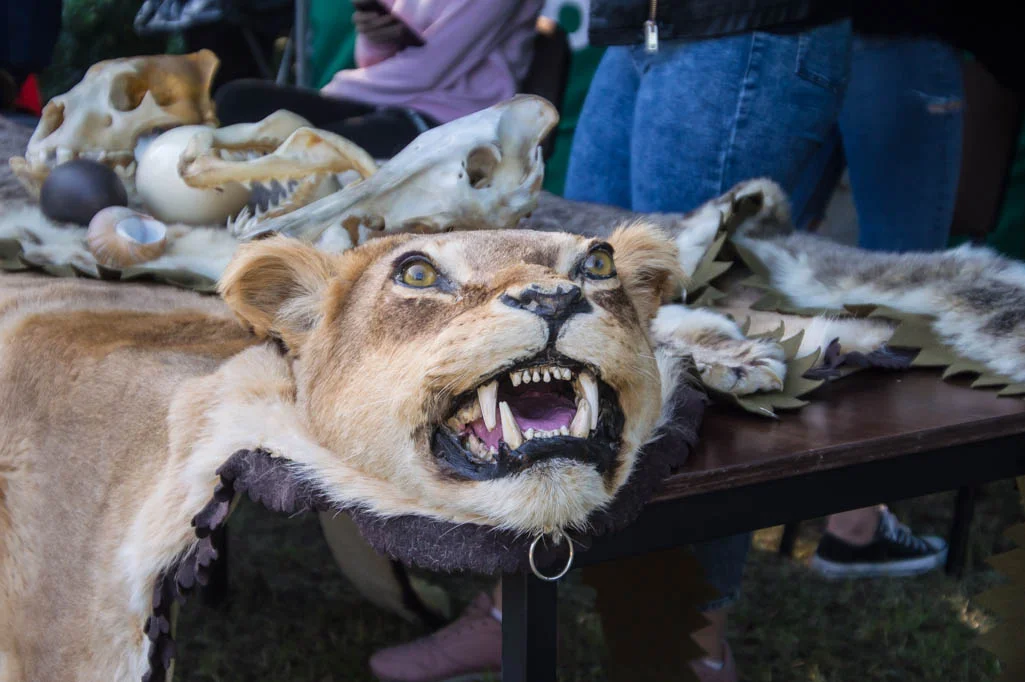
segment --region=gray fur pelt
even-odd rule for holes
[[[787,197],[778,185],[763,178],[744,182],[689,213],[640,214],[615,207],[569,201],[550,194],[542,194],[536,210],[521,223],[522,227],[606,236],[621,223],[643,220],[657,225],[674,237],[685,273],[691,275],[721,229],[723,216],[733,211],[732,242],[757,258],[767,271],[770,285],[798,308],[842,310],[847,305],[878,306],[929,318],[936,337],[964,359],[982,363],[991,371],[1016,382],[1025,381],[1025,265],[992,250],[968,245],[946,251],[907,253],[877,252],[851,247],[793,229]],[[782,353],[770,342],[745,338],[734,321],[747,316],[759,330],[774,329],[782,319],[789,334],[806,331],[800,354],[823,349],[836,338],[844,349],[865,352],[884,349],[897,323],[891,320],[842,318],[838,316],[798,316],[754,310],[749,307],[757,298],[728,276],[716,285],[726,288],[727,297],[705,308],[665,306],[654,327],[658,343],[690,348],[706,385],[737,394],[776,390],[782,384],[772,376],[782,372]],[[738,375],[760,372],[760,376],[738,382]]]

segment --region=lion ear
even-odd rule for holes
[[[220,280],[217,291],[244,323],[258,336],[280,339],[291,350],[296,350],[322,317],[324,295],[332,279],[340,274],[342,257],[320,251],[308,244],[288,237],[276,236],[241,245]]]
[[[680,266],[677,249],[671,238],[659,228],[645,222],[635,222],[617,228],[608,240],[615,252],[614,258],[620,281],[632,300],[642,322],[647,322],[654,318],[660,306],[678,298],[681,294],[686,278]]]

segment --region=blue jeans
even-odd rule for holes
[[[846,163],[859,225],[859,246],[872,250],[904,251],[945,249],[948,243],[960,174],[964,98],[960,51],[941,42],[924,39],[855,39],[852,55],[852,75],[839,119],[826,145],[808,167],[793,197],[803,209],[794,215],[796,225],[803,230],[820,217]]]
[[[723,193],[742,180],[769,176],[789,192],[830,134],[839,113],[848,79],[852,36],[849,22],[843,21],[800,33],[776,34],[757,32],[711,40],[663,42],[656,54],[647,54],[642,47],[608,47],[591,84],[577,126],[567,172],[565,195],[568,199],[614,205],[641,212],[686,212]],[[703,605],[703,611],[727,606],[738,598],[751,535],[745,533],[698,544],[693,549],[720,598]]]

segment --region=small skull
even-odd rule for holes
[[[339,250],[366,240],[375,233],[414,232],[439,232],[464,229],[508,229],[535,206],[543,182],[544,166],[540,144],[558,122],[558,113],[548,100],[532,95],[518,95],[510,99],[425,132],[366,179],[291,212],[263,220],[236,221],[232,228],[241,240],[251,240],[274,232],[306,240],[328,250]]]
[[[107,60],[96,63],[87,71],[83,79],[65,94],[55,97],[44,107],[40,122],[29,141],[25,157],[11,157],[10,166],[27,190],[36,198],[43,182],[55,165],[80,157],[99,161],[113,168],[132,192],[135,166],[135,147],[140,137],[149,133],[186,125],[202,124],[216,127],[217,121],[210,95],[211,82],[219,64],[218,57],[208,49],[185,55],[157,55]]]

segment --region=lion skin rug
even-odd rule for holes
[[[571,531],[584,535],[615,507],[616,494],[635,476],[639,452],[682,405],[674,400],[682,386],[691,439],[702,404],[687,387],[688,360],[653,347],[648,330],[661,304],[676,295],[681,278],[673,244],[655,228],[637,224],[616,232],[606,241],[564,234],[520,231],[389,237],[334,256],[284,237],[243,246],[219,284],[223,300],[163,287],[45,278],[35,274],[0,274],[0,654],[5,682],[36,679],[135,680],[167,670],[165,613],[167,575],[186,592],[217,551],[203,541],[227,514],[235,487],[264,490],[240,473],[271,460],[288,481],[289,498],[313,501],[276,507],[351,510],[383,520],[413,516],[451,524],[470,524],[528,538],[543,536],[562,544]],[[665,456],[645,484],[651,485],[669,470]],[[506,558],[492,560],[492,569],[508,567]],[[686,453],[687,438],[669,448]]]
[[[585,552],[590,536],[627,528],[660,481],[683,462],[694,442],[706,399],[723,399],[768,415],[818,383],[809,376],[834,378],[855,367],[907,368],[924,342],[907,338],[906,322],[913,321],[963,369],[1000,380],[1012,395],[1025,381],[1025,266],[972,246],[928,255],[869,253],[792,231],[786,198],[776,184],[756,178],[688,213],[647,216],[545,196],[520,229],[391,235],[335,255],[285,236],[229,245],[223,232],[194,230],[197,246],[172,263],[154,285],[74,264],[77,234],[4,208],[2,225],[24,224],[0,274],[0,681],[171,679],[174,603],[204,581],[220,552],[215,539],[242,493],[278,512],[350,515],[372,548],[392,558],[436,570],[524,571],[532,543],[542,539],[537,563],[558,568],[569,543]],[[189,258],[205,258],[206,275]]]

